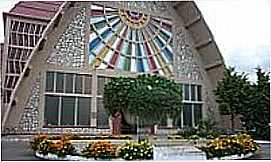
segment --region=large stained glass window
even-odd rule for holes
[[[172,76],[173,50],[172,52],[172,23],[169,19],[158,17],[136,12],[96,5],[91,5],[90,22],[90,29],[91,31],[89,43],[89,62],[92,67],[100,69],[115,69],[133,72],[144,73],[152,73],[169,76]]]

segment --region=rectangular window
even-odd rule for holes
[[[202,86],[198,85],[197,88],[197,93],[198,101],[202,101],[202,93],[201,95],[202,91],[201,88],[202,90]]]
[[[64,92],[63,88],[64,90],[64,74],[62,73],[57,73],[56,84],[56,92],[59,93],[63,93]]]
[[[74,119],[75,117],[75,112],[74,114],[75,108],[75,97],[62,97],[62,101],[61,114],[61,125],[74,125],[75,123]]]
[[[183,110],[184,126],[192,127],[192,104],[184,104]]]
[[[61,125],[69,125],[73,126],[78,125],[90,125],[91,96],[83,95],[82,89],[85,82],[84,78],[89,78],[88,83],[91,83],[91,76],[87,75],[73,74],[69,73],[51,72],[50,71],[46,73],[46,80],[45,93],[47,92],[45,99],[45,125],[56,125],[54,126]],[[49,117],[50,113],[54,114],[54,117]],[[52,106],[53,102],[56,104]],[[57,89],[54,91],[54,87]],[[62,94],[66,92],[68,94]],[[63,87],[65,83],[65,88]],[[91,88],[88,90],[91,91]],[[50,109],[51,106],[53,109]],[[82,94],[82,96],[79,95]]]
[[[85,90],[84,88],[84,94],[91,94],[92,84],[92,77],[91,76],[85,75],[84,77],[85,79],[84,86]]]
[[[202,118],[202,105],[200,104],[194,104],[194,117],[195,125],[196,127],[199,123],[199,122]]]
[[[194,101],[196,100],[195,96],[196,98],[196,93],[195,95],[196,90],[194,89],[196,89],[196,85],[191,85],[191,100]]]
[[[83,78],[82,80],[82,75],[76,75],[75,82],[75,93],[80,94],[82,94],[82,82]]]
[[[98,80],[97,93],[99,95],[103,95],[105,82],[105,77],[101,76],[98,76]]]
[[[59,111],[58,113],[59,101],[59,97],[53,96],[45,96],[45,108],[44,121],[45,125],[58,125],[58,115]]]
[[[184,86],[184,100],[190,100],[189,94],[190,90],[189,91],[189,86],[190,85],[186,84]]]
[[[66,86],[65,93],[73,93],[73,78],[74,74],[68,74],[67,72],[66,77]]]
[[[53,92],[54,82],[54,72],[47,72],[46,75],[46,91],[51,92]]]
[[[103,99],[101,98],[97,98],[97,127],[100,128],[109,128],[109,124],[108,119],[109,117],[105,109],[104,110]]]
[[[78,100],[78,106],[77,113],[78,115],[77,122],[78,120],[77,124],[80,125],[89,125],[90,121],[90,110],[91,102],[91,98],[87,98],[79,97]]]

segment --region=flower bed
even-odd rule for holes
[[[99,142],[90,143],[86,148],[82,150],[82,155],[88,158],[91,157],[93,157],[95,159],[107,159],[116,158],[117,156],[116,154],[117,146],[112,145],[111,142],[105,141],[97,141]]]
[[[207,145],[205,146],[197,147],[206,153],[207,157],[207,159],[221,159],[225,158],[228,159],[243,158],[247,156],[247,155],[254,154],[258,149],[259,151],[259,146],[254,142],[250,135],[244,134],[237,134],[239,135],[221,136],[207,143]]]
[[[142,140],[144,141],[136,142],[128,142],[123,146],[121,147],[120,151],[120,155],[123,159],[128,160],[148,160],[153,159],[153,146],[146,140]]]
[[[106,159],[108,160],[113,159],[122,158],[126,160],[145,159],[153,159],[153,148],[151,144],[146,140],[138,142],[128,142],[122,145],[117,144],[113,144],[108,141],[97,141],[89,143],[83,150],[76,150],[72,143],[71,143],[70,139],[74,139],[70,136],[66,135],[61,136],[61,138],[56,140],[46,135],[40,135],[36,137],[31,142],[31,146],[37,157],[49,160],[66,160],[68,159],[72,160],[78,159],[76,160]]]

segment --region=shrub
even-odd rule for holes
[[[110,159],[116,157],[116,147],[113,146],[111,142],[105,141],[99,141],[92,144],[89,144],[82,152],[83,156],[90,157],[94,157],[95,159],[99,158],[104,159]]]
[[[55,154],[59,156],[59,157],[63,157],[67,155],[73,155],[75,153],[75,149],[73,145],[71,143],[68,136],[62,136],[61,140],[58,141],[54,143],[53,141],[50,146],[51,148],[50,152]]]
[[[49,139],[47,135],[40,135],[36,137],[30,142],[33,150],[41,154],[46,155],[49,153],[52,153],[58,155],[59,157],[63,157],[67,155],[71,155],[74,154],[75,150],[69,139],[71,137],[66,135],[61,136],[61,139],[57,141],[54,142]]]
[[[33,139],[34,140],[30,142],[30,144],[33,151],[34,149],[34,151],[38,150],[39,144],[40,146],[40,143],[49,138],[48,137],[48,136],[43,134],[39,134],[38,136]]]
[[[207,153],[206,154],[208,159],[216,157],[219,158],[230,155],[233,155],[238,154],[236,155],[246,154],[250,152],[254,152],[258,150],[260,148],[259,147],[253,140],[250,136],[251,135],[243,134],[238,134],[236,135],[224,136],[220,136],[220,137],[213,140],[208,143],[207,142],[207,146],[199,147],[197,147]]]
[[[145,160],[153,159],[153,147],[147,140],[143,140],[139,142],[128,142],[123,145],[120,150],[120,155],[123,159],[128,160],[142,160],[147,159]]]

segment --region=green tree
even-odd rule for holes
[[[268,74],[269,73],[262,72],[262,68],[257,68],[257,79],[256,84],[252,84],[250,90],[249,99],[249,103],[242,113],[242,119],[241,119],[244,123],[246,128],[254,137],[259,138],[266,139],[270,139],[270,129],[269,125],[270,121],[270,78]]]
[[[214,91],[214,92],[216,96],[216,101],[218,102],[219,106],[220,113],[223,115],[230,115],[231,117],[231,125],[232,131],[234,128],[234,119],[236,115],[240,114],[247,105],[249,101],[248,98],[248,94],[247,96],[250,87],[248,82],[247,77],[244,73],[238,74],[235,70],[234,68],[230,67],[225,70],[224,74],[224,78],[219,83],[218,81],[218,85]]]
[[[182,106],[182,94],[181,90],[180,85],[171,80],[164,77],[153,75],[139,75],[137,78],[121,77],[113,79],[106,84],[104,90],[104,104],[105,108],[111,116],[117,112],[128,112],[134,116],[138,116],[142,122],[150,124],[156,124],[167,117],[168,115],[173,118],[181,112]]]

